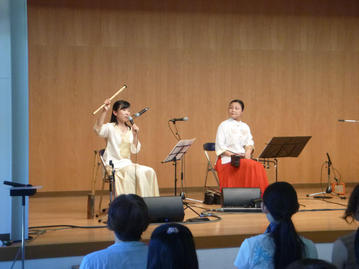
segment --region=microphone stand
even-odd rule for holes
[[[330,176],[332,163],[328,153],[326,153],[328,159],[327,163],[328,173],[327,172],[328,176],[328,179],[327,184],[326,193],[331,193],[332,191],[332,189],[330,183]]]
[[[305,195],[308,197],[318,198],[325,199],[330,199],[333,197],[329,196],[323,195],[321,197],[321,194],[328,194],[332,193],[332,189],[330,183],[330,179],[331,169],[332,163],[328,153],[326,153],[328,160],[326,161],[327,165],[327,185],[326,190],[321,192],[309,194]]]
[[[200,218],[203,216],[193,209],[189,203],[189,202],[184,201],[185,199],[198,202],[203,202],[201,201],[189,198],[186,198],[184,190],[184,183],[183,185],[184,179],[184,164],[185,154],[181,159],[181,172],[180,176],[181,184],[181,190],[180,194],[182,201],[183,205],[185,206],[184,210],[189,209],[199,216]],[[179,142],[181,139],[181,137],[179,133],[176,125],[176,121],[171,121],[173,124],[175,128],[175,134],[173,131],[169,124],[168,124],[170,129],[172,133]],[[175,190],[175,196],[176,194],[176,189],[177,183],[176,170],[175,173],[175,185],[176,183]],[[175,171],[176,169],[176,161],[175,163]]]
[[[114,165],[112,160],[110,160],[109,163],[112,168],[112,175],[110,181],[109,187],[110,197],[110,203],[112,202],[113,198],[113,185],[115,181],[115,172]]]
[[[181,169],[180,173],[181,187],[181,191],[180,196],[183,197],[184,197],[185,194],[183,190],[184,188],[183,184],[184,178],[184,161],[185,157],[184,155],[181,159]],[[175,126],[175,131],[174,135],[178,142],[179,141],[181,140],[181,136],[180,135],[178,129],[176,125],[176,121],[172,121],[174,128]],[[175,167],[176,169],[176,164]]]

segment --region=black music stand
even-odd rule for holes
[[[173,162],[174,168],[175,169],[174,176],[174,194],[176,197],[177,193],[177,161],[182,159],[184,155],[188,150],[195,140],[195,138],[192,139],[182,140],[181,140],[175,145],[171,152],[170,152],[162,163]],[[183,181],[183,176],[181,176],[181,180]],[[183,183],[182,181],[182,185],[183,187]]]
[[[294,137],[273,137],[270,141],[266,146],[263,151],[259,157],[260,159],[273,158],[275,163],[276,173],[276,183],[278,180],[278,162],[277,158],[290,157],[298,157],[311,137],[312,136],[298,136]]]
[[[22,269],[26,268],[25,267],[25,218],[26,214],[25,210],[26,206],[26,196],[30,196],[34,195],[37,191],[37,189],[42,188],[41,186],[33,186],[29,184],[25,184],[19,183],[14,182],[4,181],[4,184],[12,186],[12,188],[10,188],[10,196],[16,197],[17,196],[21,196],[22,198],[22,239],[21,239]]]

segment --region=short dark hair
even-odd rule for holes
[[[198,261],[192,234],[190,230],[185,226],[180,224],[172,223],[162,225],[156,228],[153,232],[150,239],[147,265],[147,269],[163,268],[176,269],[180,269],[184,268],[189,269],[198,269]]]
[[[140,241],[142,233],[146,230],[149,224],[149,219],[148,210],[143,198],[135,194],[122,194],[114,199],[109,208],[107,225],[109,229],[113,231],[120,240],[125,241]]]
[[[111,116],[110,122],[113,122],[117,124],[118,123],[117,120],[116,116],[112,113],[115,111],[118,111],[118,109],[122,110],[123,109],[129,108],[130,107],[130,103],[124,100],[120,100],[116,101],[113,105]]]
[[[242,100],[238,99],[235,99],[233,100],[228,104],[231,105],[233,103],[239,103],[241,106],[243,112],[244,110],[244,106],[245,108],[244,103]]]

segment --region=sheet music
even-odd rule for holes
[[[178,142],[171,151],[165,159],[165,160],[162,161],[162,163],[170,162],[175,160],[173,159],[180,160],[190,147],[196,139],[197,138],[193,138],[191,139],[187,139],[178,141]]]

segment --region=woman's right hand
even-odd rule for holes
[[[222,153],[222,155],[230,157],[235,154],[229,151],[226,151]]]
[[[110,109],[111,101],[110,99],[106,99],[104,102],[104,106],[103,109],[104,111],[108,111]]]

